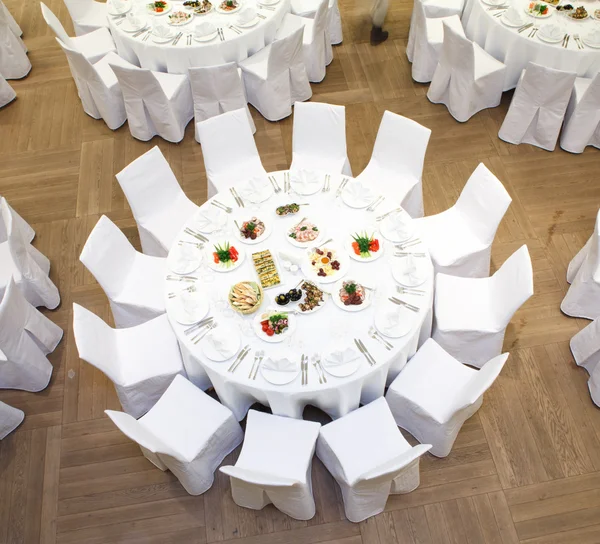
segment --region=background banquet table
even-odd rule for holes
[[[545,66],[557,69],[576,72],[578,76],[592,77],[600,71],[600,50],[586,46],[583,50],[579,50],[572,34],[584,35],[591,29],[600,27],[600,23],[591,17],[595,9],[600,9],[600,2],[569,2],[575,7],[583,5],[591,16],[585,21],[572,20],[562,13],[556,11],[549,18],[537,19],[524,14],[525,23],[531,22],[540,28],[546,24],[557,23],[564,27],[564,33],[570,33],[571,37],[567,48],[563,48],[560,42],[553,44],[544,42],[537,36],[529,39],[527,30],[519,34],[516,28],[510,28],[501,22],[501,17],[494,17],[497,11],[488,11],[489,6],[479,0],[467,0],[463,14],[462,21],[466,36],[479,45],[487,52],[507,66],[504,90],[512,89],[516,86],[522,71],[530,61]],[[513,0],[524,9],[530,3],[526,0]]]
[[[273,301],[276,295],[296,286],[303,277],[301,272],[295,275],[283,270],[279,259],[278,267],[282,282],[281,286],[265,290],[265,301],[258,312],[249,316],[227,316],[216,307],[224,308],[229,289],[234,283],[245,280],[258,281],[252,262],[251,253],[269,248],[275,256],[281,250],[300,258],[305,250],[293,246],[285,239],[288,228],[305,216],[324,226],[322,241],[332,238],[339,248],[339,242],[366,225],[376,225],[375,217],[398,206],[391,195],[373,212],[350,208],[336,200],[335,192],[342,179],[342,175],[331,175],[331,191],[308,196],[274,194],[257,209],[245,208],[242,214],[229,194],[218,193],[215,199],[232,207],[234,211],[228,218],[228,225],[233,225],[233,218],[249,218],[253,215],[273,224],[273,231],[267,239],[256,245],[235,244],[246,253],[245,262],[237,269],[229,272],[213,272],[214,280],[205,284],[203,280],[205,267],[192,274],[200,278],[198,289],[203,290],[212,300],[209,314],[214,316],[220,327],[227,327],[241,335],[240,347],[250,343],[252,350],[235,373],[228,372],[233,357],[224,362],[214,362],[205,356],[201,342],[196,344],[183,332],[187,327],[178,323],[174,317],[175,300],[167,295],[189,284],[165,281],[167,313],[178,338],[189,379],[203,389],[213,385],[221,401],[241,420],[255,401],[270,407],[275,414],[301,418],[305,405],[310,404],[337,418],[382,395],[386,384],[396,377],[420,343],[430,336],[433,298],[433,267],[426,248],[420,243],[407,251],[426,253],[421,259],[426,280],[418,289],[425,291],[422,296],[398,295],[390,268],[394,250],[393,244],[384,240],[383,255],[375,261],[364,264],[348,258],[348,272],[344,278],[358,280],[377,288],[376,298],[384,301],[390,307],[399,308],[386,301],[388,296],[396,295],[420,307],[420,312],[412,314],[410,332],[399,338],[388,338],[394,347],[390,352],[367,334],[382,301],[376,300],[368,307],[358,312],[349,312],[337,307],[330,298],[321,309],[311,314],[296,316],[297,327],[290,344],[271,344],[260,339],[246,325],[244,333],[244,321],[249,323],[268,307],[276,307]],[[327,384],[320,384],[311,360],[308,385],[302,385],[300,375],[288,385],[271,385],[259,372],[255,381],[248,378],[256,350],[265,350],[265,356],[285,356],[299,362],[301,354],[325,353],[332,348],[354,347],[354,338],[360,338],[377,361],[371,368],[361,354],[358,370],[348,377],[338,378],[327,374]],[[279,217],[273,212],[278,204],[294,202],[309,203],[298,215]],[[274,173],[280,187],[283,187],[283,172]],[[182,231],[177,240],[195,240]],[[332,289],[333,283],[323,285],[324,290]],[[220,236],[207,234],[211,241]],[[169,255],[177,250],[177,242]],[[203,207],[211,207],[210,200]]]
[[[243,0],[242,9],[253,6],[265,19],[259,18],[258,24],[249,28],[241,29],[242,33],[238,34],[227,26],[236,23],[237,17],[241,10],[231,14],[219,13],[214,9],[207,15],[195,15],[193,21],[183,26],[173,27],[174,33],[183,32],[184,36],[175,45],[171,43],[163,44],[154,43],[151,37],[143,42],[144,35],[136,37],[122,28],[123,23],[117,24],[120,19],[109,16],[109,26],[120,56],[132,63],[144,68],[163,72],[183,74],[191,67],[219,65],[228,62],[238,62],[257,52],[272,42],[285,14],[290,11],[290,0],[281,0],[270,9],[261,9],[256,0]],[[193,33],[195,25],[203,21],[211,21],[215,26],[223,28],[224,42],[217,37],[208,42],[199,42],[193,39],[189,46],[186,38],[188,33]],[[173,7],[171,11],[162,15],[147,14],[147,18],[150,25],[155,17],[167,20],[168,14],[181,9],[183,2],[172,2]]]

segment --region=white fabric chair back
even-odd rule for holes
[[[0,73],[0,108],[8,104],[14,100],[17,96],[15,91]]]
[[[90,6],[93,6],[95,0],[63,0],[65,4],[73,22],[80,21],[88,14],[90,10]]]
[[[4,197],[0,197],[0,201],[2,206],[6,205],[11,213],[12,220],[21,233],[23,239],[27,242],[31,242],[35,236],[35,232],[31,226],[11,207]],[[4,242],[8,240],[8,236],[5,225],[3,220],[0,220],[0,243]]]
[[[0,212],[2,217],[2,221],[6,230],[6,237],[11,256],[16,266],[23,276],[29,280],[35,280],[37,276],[45,274],[27,250],[28,242],[24,239],[21,231],[13,216],[13,211],[3,197],[0,201]]]
[[[267,71],[267,78],[272,78],[276,75],[284,71],[289,70],[291,66],[303,61],[302,58],[302,45],[304,28],[302,27],[282,39],[274,41],[270,46]]]
[[[394,459],[371,469],[359,477],[357,482],[352,485],[356,490],[360,490],[361,485],[370,488],[389,482],[395,478],[412,463],[418,459],[432,448],[430,444],[418,444]]]
[[[317,40],[319,36],[324,35],[327,37],[326,31],[328,26],[329,0],[321,0],[321,1],[316,11],[314,19],[313,32],[313,39]]]
[[[80,260],[93,275],[110,299],[115,298],[122,290],[126,282],[128,274],[135,260],[136,251],[122,232],[109,218],[103,215],[98,221],[88,238],[80,256]]]
[[[0,9],[0,74],[7,79],[19,79],[25,77],[31,69],[31,64],[26,54],[27,49],[22,40],[14,34],[9,23],[9,20],[4,10]]]
[[[502,370],[504,365],[508,359],[509,353],[504,353],[490,360],[481,367],[467,384],[457,395],[454,400],[455,404],[455,412],[468,408],[476,403],[482,396],[492,385]]]
[[[591,81],[589,85],[579,100],[577,101],[577,93],[573,92],[571,99],[566,111],[565,122],[561,136],[560,144],[562,148],[573,153],[582,153],[586,146],[592,145],[600,149],[600,71]],[[574,87],[577,88],[578,79]]]
[[[472,231],[484,244],[492,244],[499,225],[512,201],[510,196],[500,181],[484,164],[480,163],[470,177],[462,191],[455,205],[456,209],[462,214],[469,219]]]
[[[52,11],[42,2],[40,2],[41,11],[45,21],[55,34],[57,38],[61,40],[65,45],[73,49],[76,49],[71,39],[68,35],[60,21]]]
[[[4,439],[9,434],[18,427],[24,418],[24,412],[0,401],[0,440]],[[0,10],[3,7],[0,1]]]
[[[22,37],[22,31],[18,24],[8,9],[1,0],[0,1],[0,10],[3,14],[7,21],[9,26],[14,34],[18,37]]]
[[[473,43],[462,33],[453,27],[446,21],[443,22],[444,30],[444,38],[442,52],[440,58],[440,64],[445,64],[450,65],[451,69],[459,71],[467,84],[474,81],[475,61],[475,56]]]

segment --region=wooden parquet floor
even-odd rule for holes
[[[587,322],[562,316],[558,306],[567,288],[565,277],[567,263],[590,235],[600,202],[600,151],[590,148],[582,155],[543,151],[526,145],[516,147],[501,142],[496,135],[511,98],[507,93],[501,107],[480,113],[465,124],[455,122],[444,107],[427,102],[425,86],[413,83],[405,51],[412,1],[394,0],[388,19],[389,42],[373,49],[369,44],[369,2],[341,0],[345,41],[336,48],[325,81],[313,87],[315,100],[346,105],[349,153],[354,171],[359,173],[368,161],[382,112],[387,109],[414,119],[433,130],[424,172],[425,208],[429,215],[452,205],[475,166],[482,160],[503,182],[514,200],[497,234],[492,257],[494,270],[521,244],[528,244],[534,264],[535,296],[515,315],[506,335],[505,349],[511,351],[509,362],[488,395],[480,412],[466,423],[448,459],[423,458],[421,487],[409,495],[391,497],[383,514],[356,525],[344,519],[339,490],[317,459],[313,475],[318,515],[308,522],[293,521],[270,506],[259,512],[239,508],[232,502],[227,479],[218,474],[213,488],[200,497],[189,497],[171,474],[155,469],[103,414],[105,408],[120,409],[111,383],[99,372],[79,360],[71,332],[72,302],[79,303],[109,320],[109,308],[103,292],[77,258],[98,216],[107,213],[139,248],[136,226],[114,174],[153,145],[159,144],[187,194],[199,204],[207,197],[201,147],[194,141],[192,123],[179,146],[156,139],[146,144],[132,139],[126,125],[114,133],[83,113],[66,61],[45,24],[36,0],[7,0],[7,5],[23,28],[34,70],[24,81],[12,81],[19,100],[0,111],[0,192],[36,229],[35,245],[52,260],[51,276],[60,289],[63,304],[55,311],[45,313],[65,330],[64,340],[50,357],[55,369],[49,388],[39,394],[0,390],[0,399],[26,411],[25,423],[0,444],[0,543],[87,544],[198,544],[220,542],[243,544],[486,544],[600,544],[600,411],[589,399],[585,371],[575,366],[567,342]],[[292,118],[271,124],[255,113],[257,144],[267,171],[286,168],[290,163]],[[62,0],[46,0],[68,29],[72,29]]]

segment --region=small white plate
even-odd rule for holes
[[[241,9],[243,4],[241,0],[237,0],[238,4],[234,9],[230,10],[225,10],[220,7],[220,4],[223,2],[218,2],[215,8],[217,12],[224,14],[232,14],[237,12]]]
[[[208,265],[212,270],[220,272],[229,272],[237,269],[245,260],[245,252],[235,244],[233,240],[220,240],[208,245],[208,244],[204,247],[207,248],[205,257]],[[237,251],[238,249],[238,260],[230,266],[226,267],[221,263],[215,263],[213,258],[214,246],[218,245],[222,246],[228,242],[230,246],[234,246]]]
[[[553,44],[561,42],[564,38],[564,35],[560,36],[557,38],[550,38],[543,35],[539,32],[535,35],[543,42]]]
[[[148,28],[148,24],[147,21],[144,21],[142,26],[136,28],[132,27],[127,19],[125,19],[123,23],[120,25],[120,29],[128,33],[133,33],[141,31]]]
[[[343,279],[338,282],[332,286],[331,295],[333,301],[336,306],[341,309],[348,312],[358,312],[363,310],[370,306],[373,298],[373,292],[365,288],[365,298],[362,304],[358,305],[344,305],[340,299],[339,292],[342,288],[344,281],[350,281],[346,279]],[[358,284],[361,284],[355,280],[351,280]]]
[[[505,15],[500,16],[500,21],[506,26],[512,28],[517,28],[522,26],[525,24],[527,24],[527,20],[523,20],[522,22],[517,23],[511,22],[506,19]]]
[[[364,257],[355,253],[352,243],[356,240],[351,236],[347,239],[346,246],[347,251],[351,258],[359,262],[371,262],[376,260],[381,257],[384,253],[384,241],[381,236],[376,235],[379,234],[372,229],[366,228],[362,228],[356,229],[355,234],[366,232],[368,235],[372,235],[375,240],[376,238],[379,242],[379,250],[375,252],[370,252],[370,256]]]
[[[591,14],[591,17],[596,20],[599,21],[600,21],[600,9],[594,9]],[[600,44],[599,44],[595,47],[600,47]],[[598,12],[598,14],[595,13]]]
[[[172,5],[168,2],[166,7],[162,12],[158,13],[154,11],[154,10],[147,7],[146,8],[147,12],[152,15],[157,16],[161,16],[167,13],[172,9]]]
[[[132,3],[130,0],[129,2],[125,2],[125,9],[124,9],[120,11],[116,10],[113,6],[111,2],[111,4],[107,6],[107,13],[112,16],[118,16],[123,15],[129,12],[132,8]]]
[[[401,236],[395,231],[390,228],[390,219],[392,215],[385,217],[380,223],[380,230],[382,235],[388,240],[395,243],[400,243],[405,242],[410,239],[413,235],[414,231],[414,224],[408,215],[404,212],[398,212],[406,215],[408,227],[404,236]]]
[[[282,372],[268,369],[261,365],[261,374],[265,380],[272,384],[277,385],[285,385],[292,382],[297,378],[300,373],[300,366],[298,363],[296,372]]]
[[[343,378],[351,375],[357,371],[360,365],[361,361],[361,356],[356,351],[356,358],[343,365],[328,365],[327,360],[327,355],[321,359],[321,365],[326,372],[331,375],[335,377]]]
[[[270,343],[279,343],[286,339],[295,329],[295,315],[292,313],[288,313],[288,326],[283,333],[270,336],[263,332],[261,323],[264,319],[263,316],[266,312],[272,315],[276,313],[287,313],[283,306],[279,308],[272,308],[255,316],[253,320],[253,328],[257,337],[261,340]]]
[[[306,251],[305,256],[301,264],[301,269],[306,278],[318,285],[324,283],[332,283],[337,281],[344,277],[347,273],[349,268],[349,259],[343,250],[333,246],[326,245],[323,249],[334,249],[336,252],[336,260],[340,262],[340,269],[330,276],[323,277],[317,275],[317,272],[313,271],[310,259],[310,249]]]
[[[169,253],[167,260],[168,268],[174,273],[179,275],[192,273],[200,267],[202,255],[199,249],[194,252],[198,255],[195,255],[191,258],[185,260],[181,259],[178,259],[180,252],[179,250],[180,246],[178,246]]]
[[[184,309],[180,294],[178,294],[173,298],[168,300],[171,310],[171,314],[178,323],[188,326],[196,324],[206,316],[209,310],[209,304],[206,296],[199,292],[196,292],[199,299],[200,303],[192,314]]]
[[[193,36],[194,40],[201,43],[205,43],[211,41],[217,37],[218,35],[218,31],[216,30],[215,29],[214,33],[201,37],[197,37],[196,35]]]
[[[290,186],[293,191],[298,195],[307,196],[315,194],[320,191],[321,191],[324,183],[324,176],[316,175],[318,181],[313,183],[303,183],[296,178],[290,174]]]
[[[270,223],[263,221],[265,228],[264,232],[260,236],[253,240],[249,238],[244,238],[234,221],[234,234],[239,241],[245,244],[249,245],[253,245],[261,243],[265,240],[271,235],[272,231],[272,226]],[[244,221],[248,221],[252,218],[250,213],[239,216],[235,219],[240,226],[241,227]]]
[[[239,21],[236,23],[238,27],[245,28],[250,28],[255,26],[260,22],[260,18],[258,16],[253,19],[245,23],[240,23]]]
[[[363,209],[371,205],[376,199],[377,195],[368,187],[358,181],[354,181],[347,184],[343,190],[341,194],[341,198],[344,203],[348,206],[355,209]],[[368,190],[368,196],[363,199],[357,199],[353,197],[349,192],[348,194],[348,188],[352,185],[356,184],[360,184]]]
[[[426,274],[424,269],[420,270],[420,275],[415,279],[410,279],[403,271],[402,260],[405,260],[402,258],[398,258],[394,260],[400,262],[395,264],[392,268],[392,275],[396,282],[403,286],[408,287],[416,287],[422,285],[427,279],[428,275]],[[425,266],[419,265],[423,268]],[[419,258],[421,259],[426,260],[423,258]]]
[[[314,240],[305,242],[300,242],[296,239],[289,236],[291,229],[299,223],[298,221],[294,221],[286,228],[285,235],[288,242],[292,245],[299,248],[310,248],[318,246],[323,239],[324,234],[322,230],[318,230],[318,236]],[[307,218],[307,220],[314,225],[319,229],[319,225],[315,222],[310,219],[312,218]]]
[[[170,18],[167,23],[167,24],[172,27],[181,27],[190,24],[194,19],[194,15],[188,12],[185,13],[192,16],[188,19],[184,21],[180,22],[172,22]]]
[[[212,334],[216,334],[217,329],[210,332],[201,342],[201,348],[205,356],[216,362],[222,362],[227,360],[237,353],[240,347],[241,341],[239,333],[233,329],[229,329],[229,333],[228,337],[230,341],[230,345],[227,346],[227,352],[222,353],[214,349],[214,348],[208,339]]]
[[[237,193],[242,200],[255,204],[259,204],[269,199],[274,193],[273,187],[265,176],[264,183],[260,186],[260,190],[259,192],[247,190],[247,183],[235,188]]]
[[[383,335],[390,338],[399,338],[406,335],[411,331],[414,324],[414,319],[417,314],[403,306],[394,306],[401,315],[400,322],[393,329],[385,327],[384,321],[386,317],[386,312],[382,311],[376,311],[374,323],[376,329]]]
[[[172,33],[169,38],[165,37],[159,37],[152,34],[152,38],[151,38],[154,43],[161,44],[165,44],[171,42],[174,38],[176,34]]]
[[[202,210],[195,215],[193,221],[193,225],[200,233],[209,234],[223,227],[227,222],[227,214],[223,211],[214,206],[209,205],[205,210]],[[207,216],[204,215],[206,212]]]

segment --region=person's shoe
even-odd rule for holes
[[[371,45],[377,45],[387,40],[388,36],[388,32],[382,30],[382,27],[373,26],[371,32],[370,41]]]

